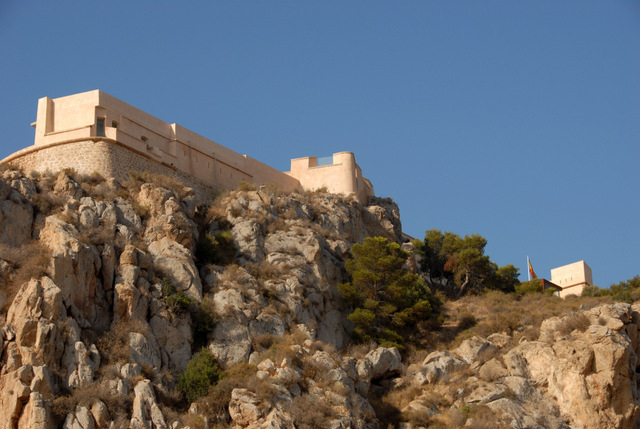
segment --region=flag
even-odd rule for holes
[[[537,276],[534,271],[531,264],[530,260],[527,257],[528,261],[528,266],[529,274],[531,279],[536,279],[537,277]]]

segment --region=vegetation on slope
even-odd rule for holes
[[[135,268],[144,280],[135,285],[145,303],[174,323],[188,321],[194,353],[183,372],[144,365],[129,380],[132,390],[115,396],[103,382],[123,379],[121,368],[133,362],[130,334],[151,339],[149,308],[140,319],[114,320],[105,332],[96,332],[84,322],[78,342],[95,343],[102,360],[95,377],[96,387],[55,390],[52,411],[59,424],[80,405],[89,406],[99,400],[106,404],[113,419],[127,425],[131,413],[136,383],[151,379],[165,418],[204,428],[203,416],[223,427],[230,423],[229,406],[234,389],[244,389],[262,400],[276,402],[283,389],[291,389],[298,394],[285,409],[297,427],[322,427],[343,415],[332,399],[345,394],[345,386],[336,380],[337,367],[329,371],[317,362],[324,358],[343,363],[361,359],[380,345],[401,348],[405,365],[421,363],[430,351],[452,349],[471,337],[502,333],[510,338],[505,350],[524,339],[536,340],[542,320],[615,300],[630,302],[640,297],[640,276],[612,286],[610,290],[586,288],[582,298],[563,299],[538,293],[527,293],[517,280],[519,270],[511,264],[500,268],[484,253],[487,240],[478,235],[461,237],[449,232],[428,230],[423,241],[414,242],[415,252],[421,259],[419,272],[410,271],[406,262],[412,255],[387,237],[369,237],[351,247],[344,247],[337,232],[330,230],[333,200],[317,192],[291,198],[272,189],[257,191],[247,184],[224,200],[209,198],[206,204],[190,209],[190,192],[172,178],[136,173],[127,184],[115,184],[96,175],[82,176],[71,170],[57,175],[33,175],[37,186],[30,198],[40,230],[47,215],[71,224],[80,242],[102,255],[112,247],[117,259],[132,251],[138,258]],[[408,382],[409,374],[373,380],[367,401],[375,406],[377,415],[362,414],[385,425],[403,422],[436,427],[462,427],[469,418],[490,420],[493,416],[484,406],[456,407],[453,399],[469,374],[456,372],[446,396],[428,386],[417,388]],[[178,204],[173,210],[184,215],[184,223],[194,222],[197,233],[183,241],[195,258],[204,297],[198,301],[177,288],[173,274],[142,260],[150,257],[144,235],[161,226],[153,223],[155,206],[137,204],[139,194],[149,184],[167,191]],[[50,274],[51,255],[34,236],[20,246],[0,245],[0,288],[4,297],[3,320],[17,290],[32,277]],[[209,350],[218,319],[235,319],[255,322],[249,331],[251,360],[223,366]],[[110,204],[130,205],[140,219],[140,227],[124,229],[101,219],[98,223],[80,222],[78,199],[85,196]],[[354,340],[339,351],[314,337],[323,308],[332,304],[353,324]],[[271,258],[241,254],[237,240],[248,237],[234,237],[229,219],[240,219],[266,238],[277,236]],[[404,409],[409,402],[426,395],[425,402],[436,408],[454,410],[435,417]],[[213,298],[220,292],[243,305],[242,309],[228,306],[218,315]],[[585,328],[585,320],[576,315],[557,328],[568,333]],[[262,331],[254,327],[266,320],[282,320],[283,331]],[[316,240],[320,252],[309,257],[301,251],[303,244]],[[317,259],[326,257],[332,275],[318,275]],[[277,385],[268,381],[277,370],[297,368],[299,376],[283,370]],[[55,367],[53,380],[61,386],[66,375],[64,368]],[[270,360],[276,367],[258,369],[256,365]],[[198,414],[187,413],[190,403],[196,403]],[[181,225],[168,225],[175,238]],[[327,399],[318,400],[317,392],[324,392]],[[349,202],[348,209],[363,209]],[[299,296],[289,292],[287,288],[301,292]]]

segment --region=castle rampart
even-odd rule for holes
[[[246,155],[242,155],[179,125],[167,123],[99,90],[96,90],[55,99],[45,97],[39,100],[34,144],[4,159],[1,163],[10,163],[28,170],[42,171],[72,168],[84,174],[95,172],[125,181],[131,171],[151,171],[176,177],[190,185],[233,188],[243,180],[257,185],[272,184],[286,191],[326,187],[329,192],[354,195],[362,203],[374,195],[371,183],[364,178],[352,152],[334,153],[331,165],[317,166],[315,157],[294,159],[291,164],[291,172],[283,173]]]

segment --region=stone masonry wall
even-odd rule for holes
[[[76,141],[35,148],[29,148],[16,153],[5,160],[8,164],[21,168],[26,172],[33,171],[43,172],[48,171],[56,172],[66,168],[74,168],[78,173],[88,175],[96,172],[105,177],[112,177],[122,182],[128,180],[132,171],[140,173],[147,171],[153,173],[162,174],[179,180],[187,186],[203,191],[211,191],[213,187],[192,176],[170,167],[163,165],[120,145],[112,140],[99,138],[90,140]],[[201,194],[205,196],[208,192]]]

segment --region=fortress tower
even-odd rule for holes
[[[571,294],[580,296],[585,285],[592,285],[592,270],[584,261],[580,261],[574,263],[552,269],[551,270],[551,282],[561,287],[560,297],[564,297]]]

